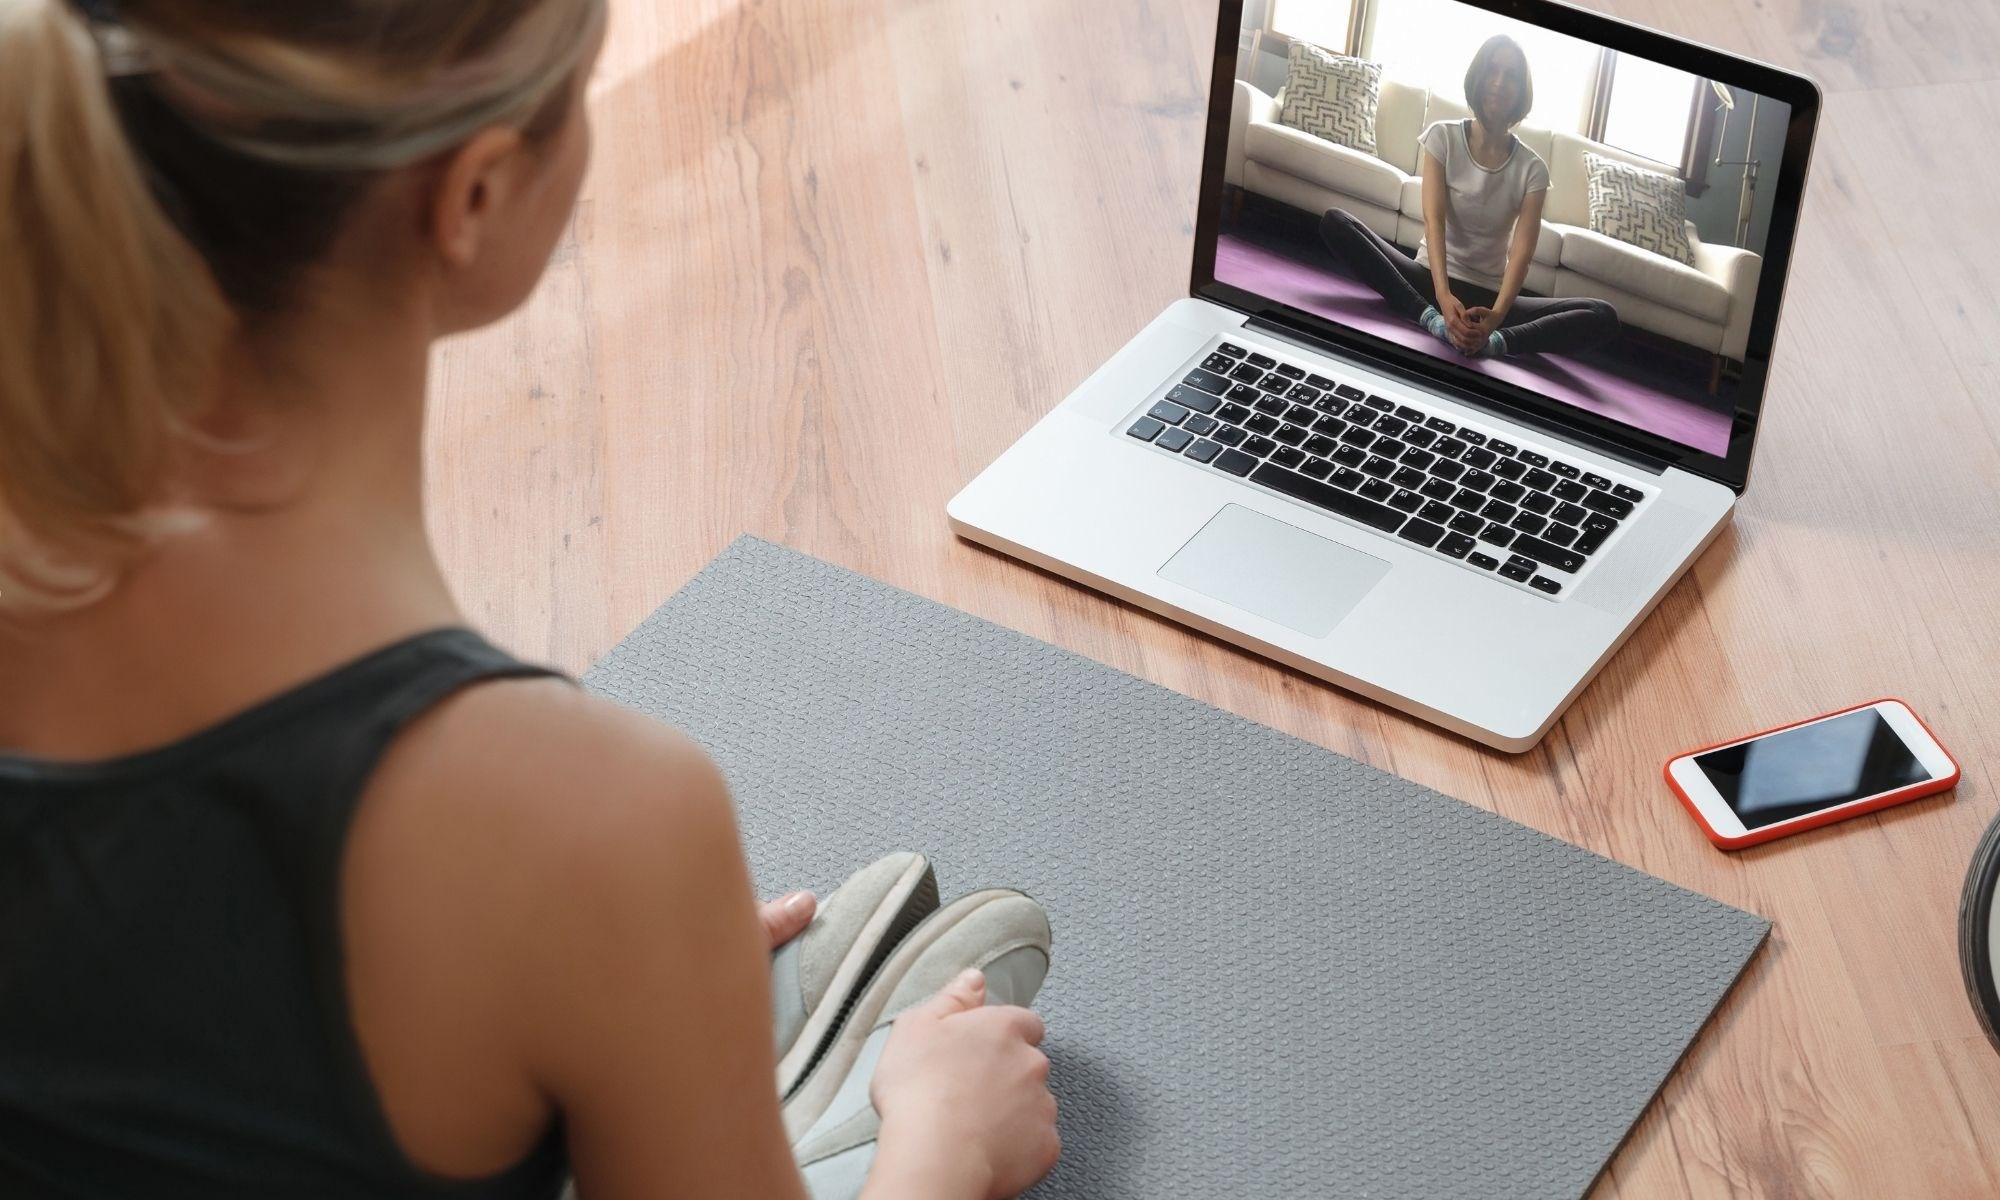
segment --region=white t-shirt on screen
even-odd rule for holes
[[[1549,172],[1543,160],[1516,137],[1507,160],[1498,168],[1487,168],[1474,160],[1467,139],[1468,120],[1448,120],[1432,123],[1419,138],[1421,148],[1441,161],[1448,187],[1445,239],[1446,274],[1498,291],[1502,282],[1510,239],[1526,194],[1549,188]],[[1428,245],[1420,239],[1416,258],[1429,266]]]

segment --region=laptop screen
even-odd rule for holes
[[[1498,0],[1242,0],[1221,187],[1204,188],[1214,232],[1213,281],[1354,336],[1343,339],[1425,374],[1591,425],[1744,469],[1762,386],[1801,180],[1812,121],[1795,121],[1794,105],[1743,86],[1744,75],[1785,80],[1776,87],[1816,110],[1809,82],[1555,5]],[[1594,28],[1627,50],[1556,29]]]

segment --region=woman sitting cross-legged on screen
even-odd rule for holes
[[[1319,230],[1328,248],[1397,311],[1470,357],[1582,351],[1615,337],[1620,325],[1613,306],[1600,299],[1527,297],[1519,294],[1538,239],[1549,177],[1545,162],[1511,133],[1532,105],[1532,83],[1524,53],[1511,38],[1498,34],[1480,46],[1465,77],[1465,92],[1476,119],[1434,122],[1421,134],[1424,232],[1414,260],[1343,209],[1328,209]]]

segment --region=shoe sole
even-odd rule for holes
[[[928,915],[896,943],[867,986],[850,999],[816,1063],[784,1102],[783,1115],[788,1143],[811,1129],[836,1095],[901,980],[931,944],[983,906],[1003,898],[1021,896],[1012,889],[987,889],[971,893]]]
[[[812,1073],[878,971],[908,934],[939,907],[939,890],[930,862],[920,856],[884,897],[837,968],[821,1003],[809,1016],[796,1041],[777,1066],[778,1089],[781,1100],[787,1099]]]

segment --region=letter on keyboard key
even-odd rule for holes
[[[1404,515],[1388,507],[1266,463],[1258,467],[1251,475],[1252,481],[1386,532],[1394,532],[1406,519]]]

